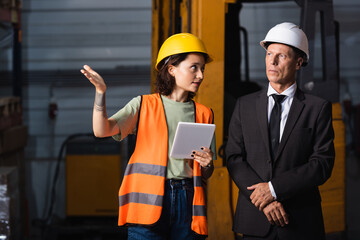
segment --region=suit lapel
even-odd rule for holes
[[[262,138],[267,149],[268,155],[270,155],[269,137],[268,132],[268,119],[267,112],[268,98],[266,92],[267,91],[263,91],[259,93],[256,104],[256,108],[258,119],[257,117],[259,126],[262,136]]]
[[[298,119],[303,109],[304,105],[305,104],[301,101],[304,99],[304,95],[302,91],[299,89],[297,89],[295,94],[293,100],[288,117],[286,123],[281,140],[275,159],[276,160],[282,151]]]

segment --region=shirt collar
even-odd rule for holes
[[[297,88],[297,86],[296,82],[293,84],[283,92],[282,91],[281,95],[285,95],[290,98],[294,96]],[[279,95],[279,93],[274,90],[269,82],[267,94],[268,97],[272,95],[272,94],[276,94]]]

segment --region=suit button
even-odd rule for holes
[[[271,164],[271,160],[268,160],[267,163]]]

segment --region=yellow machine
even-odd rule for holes
[[[189,32],[195,34],[205,42],[207,49],[214,61],[206,67],[206,80],[202,86],[202,90],[196,96],[196,101],[211,107],[215,113],[216,133],[216,140],[218,147],[224,143],[226,133],[224,129],[226,122],[224,121],[227,103],[225,103],[227,82],[226,77],[227,71],[225,67],[226,45],[226,28],[229,27],[226,18],[233,6],[237,7],[243,1],[229,0],[154,0],[152,11],[152,69],[154,69],[157,53],[164,40],[172,34],[182,32]],[[321,44],[325,44],[323,57],[330,59],[336,59],[336,61],[327,62],[323,59],[324,80],[315,88],[307,91],[327,99],[333,102],[333,124],[335,131],[336,160],[332,176],[325,184],[320,187],[326,233],[337,233],[345,230],[345,128],[342,120],[341,107],[339,103],[338,84],[338,63],[335,33],[335,27],[332,10],[332,1],[317,1],[295,0],[302,9],[301,25],[311,41],[315,33],[314,24],[316,11],[321,13],[324,28],[322,34],[326,32],[327,42],[324,38]],[[234,239],[234,234],[231,229],[238,188],[232,183],[225,165],[225,160],[218,154],[218,159],[215,163],[215,170],[213,175],[208,181],[207,196],[208,202],[209,239]],[[301,72],[298,84],[303,88],[308,82],[313,80],[312,74],[313,68],[310,62],[305,71]],[[155,81],[155,69],[152,75],[152,88]],[[313,49],[313,40],[309,47],[311,52]]]
[[[122,177],[121,145],[113,140],[105,139],[95,139],[92,137],[83,137],[71,141],[67,144],[66,161],[66,216],[71,217],[102,216],[118,216],[118,190]]]

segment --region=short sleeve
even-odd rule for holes
[[[136,130],[137,126],[139,111],[141,102],[141,96],[139,96],[134,98],[121,109],[116,113],[110,117],[110,119],[114,119],[117,123],[119,127],[120,131],[120,133],[116,135],[112,136],[115,140],[120,141],[130,134],[135,134],[137,129]]]

